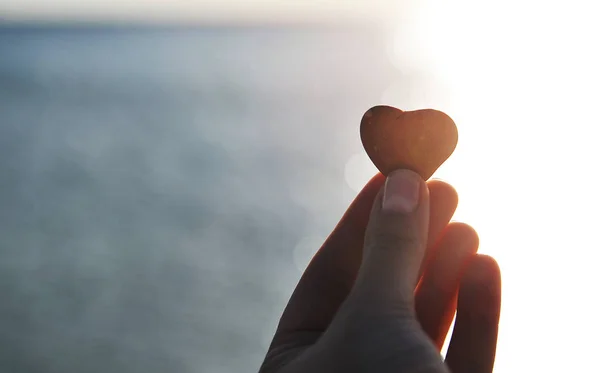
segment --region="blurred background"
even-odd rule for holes
[[[507,1],[500,3],[457,1],[205,1],[172,2],[153,0],[0,0],[0,351],[0,372],[191,372],[224,373],[257,371],[287,300],[306,265],[362,186],[376,172],[362,149],[358,130],[363,111],[380,103],[408,110],[429,107],[447,111],[459,125],[460,141],[454,156],[435,174],[455,185],[462,199],[454,219],[471,223],[481,235],[481,252],[496,256],[503,271],[504,298],[495,372],[558,371],[595,371],[600,309],[597,268],[598,182],[597,109],[599,101],[598,11],[592,2]]]

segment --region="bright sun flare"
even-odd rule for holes
[[[587,340],[600,332],[599,323],[590,323],[599,307],[597,299],[590,299],[590,294],[597,294],[594,264],[565,253],[565,249],[577,249],[580,254],[596,246],[594,209],[600,208],[597,195],[577,187],[577,178],[583,176],[593,185],[598,181],[596,160],[600,159],[594,135],[598,120],[593,108],[598,106],[599,60],[596,46],[600,28],[594,20],[591,3],[577,2],[566,4],[527,1],[493,6],[481,2],[431,0],[422,2],[412,17],[404,16],[391,45],[391,58],[402,73],[404,81],[392,82],[381,102],[407,110],[430,107],[443,110],[455,119],[459,130],[459,142],[456,151],[434,176],[450,182],[459,192],[461,200],[454,219],[472,224],[480,233],[480,252],[494,256],[503,270],[503,303],[495,372],[587,370],[593,365],[593,344]],[[360,154],[350,159],[346,168],[346,180],[357,191],[375,171],[366,155]],[[415,81],[405,81],[407,77],[416,76]]]

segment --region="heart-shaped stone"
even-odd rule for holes
[[[422,178],[426,180],[431,177],[434,173],[453,152],[456,146],[458,138],[458,131],[452,119],[444,113],[436,110],[429,109],[404,112],[396,108],[385,106],[376,106],[367,111],[362,118],[360,132],[364,148],[375,165],[384,175],[388,175],[392,170],[403,168],[412,170],[420,174]]]

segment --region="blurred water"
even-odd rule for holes
[[[0,372],[216,372],[249,372],[258,368],[280,313],[306,262],[340,217],[354,193],[344,179],[345,163],[361,149],[357,126],[364,111],[379,101],[393,71],[388,63],[383,38],[376,32],[354,29],[223,29],[166,30],[2,28],[0,32],[0,289]]]

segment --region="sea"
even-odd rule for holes
[[[473,18],[470,4],[461,19],[451,21],[452,26],[424,30],[426,35],[391,33],[378,26],[334,25],[150,27],[82,25],[0,25],[0,373],[230,373],[258,371],[283,310],[304,269],[365,182],[376,172],[360,142],[359,125],[363,113],[374,105],[387,104],[407,110],[430,107],[449,112],[459,128],[459,146],[437,175],[454,184],[461,198],[454,218],[473,225],[480,236],[480,252],[495,256],[502,269],[503,298],[495,372],[546,371],[594,371],[599,334],[597,213],[600,209],[597,133],[600,77],[593,16],[587,24],[573,15],[577,7],[528,11],[519,4],[519,10]]]
[[[366,162],[359,135],[360,118],[367,109],[377,104],[392,81],[403,80],[403,73],[390,62],[388,41],[380,30],[362,27],[202,27],[184,28],[21,26],[0,26],[0,325],[0,373],[178,372],[232,373],[258,371],[282,311],[309,260],[333,228],[364,181],[375,173]]]

